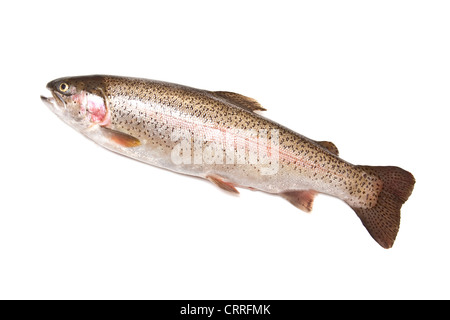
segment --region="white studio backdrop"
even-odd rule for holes
[[[30,1],[0,4],[2,116],[1,132],[2,140],[0,210],[0,299],[382,299],[449,298],[449,210],[446,204],[448,180],[448,109],[450,101],[450,4],[445,1],[169,1],[80,1],[65,4],[59,1]],[[400,231],[393,248],[385,251],[374,242],[351,209],[339,200],[319,194],[312,213],[303,213],[279,197],[241,189],[240,197],[230,196],[208,182],[167,172],[114,154],[92,143],[57,119],[39,100],[47,82],[58,77],[100,73],[158,79],[210,90],[234,91],[254,98],[269,110],[264,115],[312,139],[334,141],[343,159],[356,164],[399,166],[413,173],[417,181],[414,192],[403,208]]]

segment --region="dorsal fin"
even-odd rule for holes
[[[230,103],[250,111],[266,111],[266,109],[261,106],[255,99],[247,97],[243,95],[231,92],[223,91],[216,91],[211,93],[217,97]]]
[[[334,144],[334,143],[327,141],[316,141],[320,146],[326,149],[332,153],[337,156],[339,156],[339,152],[337,148]]]

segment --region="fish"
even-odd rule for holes
[[[114,152],[145,163],[179,173],[203,178],[229,193],[239,194],[238,187],[279,195],[304,212],[311,212],[316,195],[324,194],[341,199],[351,207],[374,240],[382,247],[387,249],[392,247],[399,231],[401,206],[410,198],[416,180],[410,172],[395,166],[381,166],[355,165],[340,158],[338,148],[331,141],[317,141],[304,136],[263,116],[265,108],[253,98],[227,91],[210,91],[167,82],[129,77],[102,75],[90,75],[60,78],[49,82],[46,87],[51,93],[50,97],[41,96],[42,101],[64,122],[97,144]]]

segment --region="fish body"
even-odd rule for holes
[[[334,144],[326,141],[314,141],[262,116],[259,112],[265,110],[256,100],[231,92],[202,90],[176,84],[144,79],[98,75],[56,79],[47,85],[54,98],[42,98],[61,119],[101,146],[134,159],[177,172],[207,179],[227,191],[238,193],[237,186],[280,195],[302,210],[310,212],[317,193],[328,194],[344,201],[352,207],[375,240],[383,247],[388,248],[392,246],[398,231],[400,218],[400,207],[408,198],[412,191],[415,180],[409,172],[397,167],[374,167],[353,165],[341,159]]]

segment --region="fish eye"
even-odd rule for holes
[[[66,83],[61,83],[59,86],[59,90],[62,92],[66,92],[69,88],[69,85]]]

